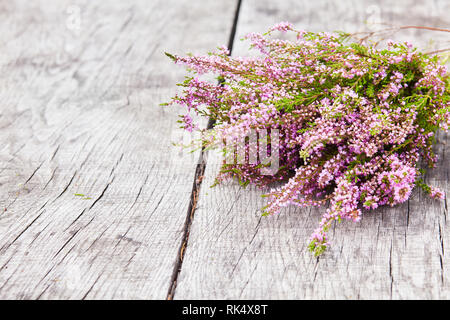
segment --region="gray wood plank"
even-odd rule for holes
[[[409,202],[393,208],[382,208],[365,214],[360,223],[344,222],[335,227],[330,234],[333,245],[325,254],[317,259],[310,254],[306,247],[310,235],[317,226],[323,209],[310,209],[288,208],[277,216],[261,217],[260,209],[266,202],[259,196],[264,192],[256,189],[243,190],[234,182],[210,188],[218,171],[220,158],[215,152],[208,159],[205,175],[176,292],[175,299],[406,299],[429,299],[450,298],[449,255],[444,252],[449,245],[450,233],[447,222],[447,201],[432,201],[419,190],[415,190]],[[316,31],[359,31],[371,14],[379,10],[382,21],[398,25],[420,25],[448,27],[449,2],[395,1],[276,1],[244,0],[239,18],[236,39],[249,32],[264,32],[270,26],[280,21],[290,21],[298,28]],[[437,147],[440,158],[437,168],[428,174],[428,181],[448,192],[449,155],[445,145],[449,140],[448,135],[440,133],[440,143]],[[394,39],[410,40],[426,49],[431,37],[438,42],[428,47],[436,49],[449,39],[447,34],[409,29],[397,34]],[[248,44],[235,42],[233,55],[245,55]]]
[[[163,53],[203,52],[227,42],[232,24],[236,2],[179,0],[149,1],[3,1],[0,5],[0,68],[0,272],[0,299],[101,299],[115,298],[138,299],[163,299],[167,296],[183,233],[199,153],[175,155],[171,143],[178,132],[177,116],[182,109],[159,107],[174,92],[175,84],[183,80],[184,70],[174,65]]]

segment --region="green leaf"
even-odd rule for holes
[[[177,59],[177,57],[167,52],[164,52],[166,56],[167,56],[174,61],[178,60]]]
[[[366,90],[366,93],[369,98],[373,98],[375,95],[375,88],[373,83],[368,83]]]

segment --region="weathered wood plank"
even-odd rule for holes
[[[243,190],[234,182],[208,189],[218,171],[219,156],[214,154],[209,157],[199,201],[175,295],[176,299],[192,298],[197,299],[331,299],[450,298],[449,268],[450,258],[444,251],[449,246],[450,230],[447,226],[447,202],[432,201],[419,190],[414,191],[410,202],[394,208],[384,208],[365,214],[360,224],[344,222],[336,227],[330,235],[333,244],[329,251],[316,260],[307,250],[306,245],[321,216],[321,209],[308,209],[288,208],[279,215],[266,218],[260,216],[260,208],[266,203],[260,196],[263,192],[255,189]],[[239,19],[236,40],[249,32],[265,32],[269,26],[280,21],[290,21],[298,28],[316,31],[331,31],[335,30],[358,31],[371,14],[379,10],[381,19],[385,22],[398,25],[420,25],[448,27],[446,12],[450,9],[448,2],[388,1],[276,1],[244,0]],[[442,143],[449,142],[448,135],[440,135],[441,142],[438,146],[440,157],[438,168],[429,173],[428,180],[448,192],[449,153]],[[408,30],[396,35],[397,39],[413,41],[424,47],[431,37],[441,42],[448,41],[447,35],[416,30]],[[245,54],[248,43],[234,43],[235,55]]]
[[[179,0],[149,1],[95,1],[3,1],[0,5],[0,68],[0,209],[0,298],[8,299],[153,298],[163,299],[167,296],[184,229],[184,224],[190,200],[198,153],[173,157],[171,142],[177,130],[177,108],[163,109],[158,105],[173,93],[175,83],[183,80],[184,70],[175,67],[162,52],[204,52],[227,41],[233,20],[236,2]]]

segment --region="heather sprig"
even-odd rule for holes
[[[329,244],[327,232],[333,221],[345,219],[359,221],[364,210],[371,210],[383,205],[393,206],[407,200],[414,186],[419,186],[434,198],[444,198],[444,192],[423,182],[423,170],[418,167],[422,158],[431,168],[438,160],[432,149],[437,129],[448,130],[450,119],[449,76],[446,68],[437,58],[423,53],[408,43],[395,43],[390,40],[384,49],[349,41],[349,34],[314,33],[295,29],[288,22],[281,22],[264,34],[252,33],[245,37],[259,55],[248,57],[232,57],[224,46],[206,55],[179,56],[167,54],[175,63],[187,66],[192,75],[180,84],[184,90],[168,103],[186,105],[187,111],[180,121],[186,130],[206,131],[194,123],[190,114],[194,113],[214,119],[215,125],[202,147],[219,147],[224,138],[244,139],[252,129],[280,130],[279,151],[280,168],[274,175],[262,175],[260,171],[263,164],[259,158],[256,163],[224,164],[217,178],[218,182],[234,176],[245,186],[250,183],[265,187],[280,181],[282,185],[267,192],[268,203],[263,209],[264,214],[276,214],[288,205],[315,206],[329,205],[311,238],[309,248],[317,255],[322,253]],[[272,35],[279,31],[293,34],[293,40],[278,39]],[[215,73],[219,81],[213,82],[203,79],[202,74]]]

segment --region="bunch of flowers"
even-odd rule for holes
[[[250,33],[245,37],[259,53],[248,57],[231,57],[225,46],[204,56],[190,55],[185,57],[168,54],[176,63],[186,65],[193,75],[182,82],[183,92],[174,96],[169,104],[180,104],[187,107],[187,112],[180,121],[186,130],[206,130],[193,123],[191,112],[214,119],[215,125],[203,141],[203,147],[221,147],[225,138],[245,139],[251,130],[279,130],[279,171],[270,175],[261,175],[261,168],[267,165],[258,159],[256,163],[224,163],[217,178],[218,182],[234,176],[244,185],[253,184],[272,187],[267,195],[269,202],[263,209],[264,214],[276,214],[286,205],[307,206],[319,206],[329,203],[317,228],[311,236],[309,248],[317,255],[321,254],[329,244],[327,232],[333,221],[343,219],[360,220],[363,209],[374,209],[383,205],[392,206],[407,201],[415,184],[421,187],[434,198],[444,198],[442,190],[425,184],[421,178],[425,171],[418,166],[423,160],[432,168],[438,159],[432,150],[436,131],[440,128],[447,131],[450,121],[449,76],[445,67],[436,58],[420,52],[409,43],[394,43],[389,40],[385,49],[379,49],[372,45],[349,41],[349,34],[312,33],[294,29],[291,24],[284,22],[273,27],[265,34]],[[296,39],[286,40],[273,37],[274,31],[290,32]],[[217,74],[219,81],[207,81],[202,75],[209,73]]]

